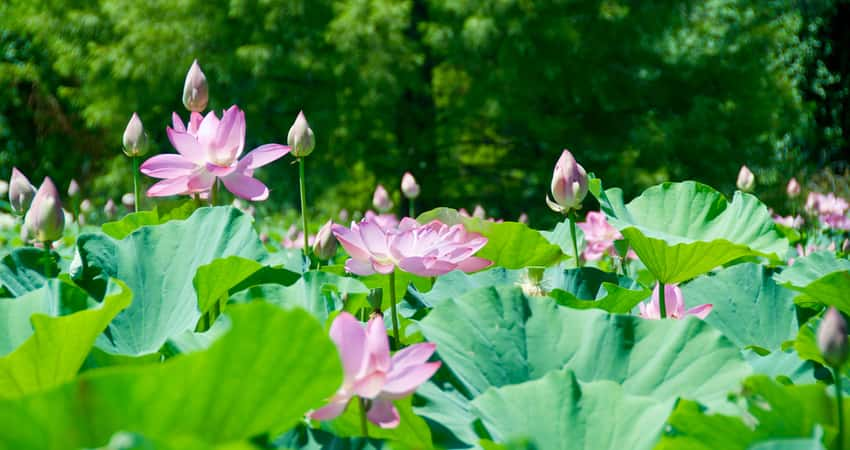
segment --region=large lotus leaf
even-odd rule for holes
[[[551,232],[547,231],[539,232],[551,243],[559,246],[564,254],[572,258],[569,262],[574,268],[575,264],[575,258],[573,246],[569,219],[559,222]],[[576,226],[576,244],[580,253],[585,244],[584,232],[580,227]]]
[[[330,314],[341,309],[347,299],[354,295],[360,294],[364,296],[369,292],[368,288],[357,280],[320,271],[311,271],[306,273],[289,287],[278,284],[261,284],[233,294],[232,298],[234,302],[241,303],[261,299],[265,301],[285,308],[300,307],[306,309],[323,323],[327,320]]]
[[[383,429],[367,421],[368,437],[385,440],[400,444],[404,448],[427,449],[433,448],[430,431],[425,421],[414,413],[410,398],[394,401],[400,417],[400,423],[396,428]],[[348,406],[343,414],[336,419],[324,425],[336,435],[342,437],[362,437],[360,409],[358,402],[355,398]]]
[[[460,216],[456,210],[448,208],[439,208],[420,214],[417,219],[421,224],[437,219],[444,223],[452,225],[462,223],[467,230],[479,233],[488,238],[488,244],[476,254],[478,256],[493,261],[494,265],[510,269],[516,269],[532,266],[549,266],[555,264],[566,257],[558,246],[552,244],[536,230],[529,228],[527,225],[515,222],[505,222],[499,223],[473,218]]]
[[[629,313],[638,303],[650,296],[650,291],[629,278],[590,267],[585,267],[569,270],[547,270],[543,282],[544,288],[551,289],[549,295],[561,305],[577,309],[599,309],[614,313]]]
[[[792,265],[774,277],[777,282],[787,287],[803,294],[797,298],[797,302],[811,302],[812,300],[835,307],[846,313],[850,314],[850,272],[850,260],[840,259],[830,252],[818,252],[797,260]]]
[[[783,438],[809,438],[816,434],[819,425],[825,432],[825,443],[829,449],[835,437],[836,415],[835,400],[828,395],[824,385],[782,386],[766,376],[758,375],[745,380],[741,394],[731,399],[738,404],[744,403],[747,413],[742,417],[707,413],[699,404],[686,400],[680,401],[668,421],[670,426],[656,448],[662,450],[707,450],[711,449],[744,450],[764,441],[773,441]],[[850,438],[845,437],[844,449],[850,444]],[[845,400],[845,410],[850,406]]]
[[[152,439],[172,442],[178,438],[193,438],[210,445],[243,440],[263,433],[278,434],[296,424],[308,410],[319,407],[342,384],[342,370],[336,348],[318,322],[302,309],[284,310],[272,305],[256,302],[251,304],[233,306],[229,311],[233,324],[231,330],[212,345],[208,350],[175,357],[161,364],[118,367],[84,372],[73,381],[48,391],[16,399],[0,400],[0,449],[39,449],[96,447],[105,444],[116,431],[132,430]]]
[[[772,279],[770,271],[757,264],[747,263],[727,268],[719,272],[700,277],[681,287],[687,306],[691,307],[706,303],[713,304],[713,310],[704,320],[715,327],[741,348],[754,346],[771,351],[779,349],[784,341],[793,339],[798,329],[796,311],[793,300],[794,293],[780,286]]]
[[[187,201],[182,204],[172,209],[165,211],[156,210],[133,212],[116,221],[108,222],[104,223],[101,227],[102,232],[116,239],[122,239],[141,227],[146,226],[158,225],[173,220],[182,220],[188,218],[197,208],[195,201]]]
[[[200,315],[193,287],[193,280],[198,267],[219,258],[235,255],[251,259],[263,259],[266,254],[253,228],[250,217],[231,207],[201,208],[185,221],[172,221],[161,225],[141,227],[120,241],[103,234],[83,234],[78,239],[78,259],[75,263],[74,276],[83,284],[93,285],[107,277],[117,278],[125,282],[135,294],[132,306],[120,313],[110,325],[105,336],[98,340],[98,347],[108,352],[129,355],[140,355],[157,351],[168,338],[184,331],[194,329]]]
[[[334,449],[332,450],[378,450],[384,448],[397,448],[396,446],[390,445],[383,441],[377,439],[355,438],[344,438],[323,430],[314,428],[310,428],[302,424],[292,429],[283,435],[274,440],[273,445],[266,448],[285,449],[316,450]],[[251,447],[255,450],[257,447]]]
[[[540,379],[515,385],[489,389],[472,402],[474,412],[480,416],[485,427],[497,442],[526,438],[542,449],[651,449],[659,437],[667,417],[675,402],[674,397],[665,400],[631,395],[621,386],[611,381],[580,382],[570,370],[551,372]]]
[[[478,395],[491,386],[497,387],[540,378],[550,371],[566,367],[574,371],[581,381],[610,380],[623,384],[627,393],[665,398],[684,395],[711,403],[723,398],[750,370],[737,348],[717,330],[698,319],[651,321],[632,316],[611,315],[595,310],[576,310],[559,306],[549,298],[528,298],[517,287],[481,288],[436,306],[419,324],[427,340],[437,344],[437,353],[473,397]]]
[[[193,284],[197,294],[199,311],[206,312],[215,302],[228,298],[230,291],[240,291],[255,285],[271,283],[290,285],[299,279],[299,274],[281,268],[267,267],[254,260],[236,256],[217,259],[209,264],[199,267],[193,280]]]
[[[778,231],[766,207],[754,196],[737,191],[731,203],[724,196],[710,187],[696,182],[689,181],[680,183],[665,183],[650,188],[627,204],[623,204],[622,193],[619,189],[608,189],[599,201],[613,226],[617,227],[649,270],[663,283],[676,283],[688,280],[722,265],[746,256],[762,256],[778,261],[788,248],[788,242]]]
[[[748,349],[743,352],[745,358],[751,365],[755,374],[760,374],[767,375],[785,382],[790,382],[794,384],[809,384],[817,382],[814,376],[814,365],[809,361],[801,359],[795,350],[791,349],[785,350],[778,350],[766,355],[760,355],[758,352]]]
[[[32,247],[26,247],[13,250],[0,261],[0,285],[13,297],[17,297],[42,287],[45,283],[45,263],[46,261],[52,274],[58,273],[58,268],[52,255],[48,258],[44,250]]]
[[[440,304],[444,301],[482,287],[514,285],[519,283],[526,278],[523,270],[509,270],[497,267],[472,274],[467,274],[461,271],[453,271],[437,278],[431,289],[426,292],[415,291],[410,293],[421,306],[430,308]]]
[[[448,382],[438,386],[436,381],[432,380],[419,387],[416,393],[418,401],[414,409],[415,413],[430,421],[434,445],[445,448],[460,448],[474,445],[479,439],[473,428],[473,423],[477,418],[470,410],[469,400],[461,393],[454,389]]]
[[[130,304],[132,294],[119,280],[116,285],[112,285],[103,302],[93,308],[58,317],[37,313],[25,319],[27,323],[32,322],[33,334],[14,351],[0,359],[0,397],[15,397],[56,386],[74,377],[88,354],[96,339],[103,331],[116,314]],[[61,289],[50,290],[46,287],[32,293],[48,297],[54,294],[74,295],[71,289]],[[63,303],[62,299],[46,298],[48,302]],[[49,283],[54,285],[60,283],[54,280]]]

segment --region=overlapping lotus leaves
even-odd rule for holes
[[[731,203],[720,193],[708,186],[691,181],[677,183],[665,183],[649,188],[628,204],[624,203],[621,189],[608,189],[600,199],[600,203],[611,224],[619,229],[646,267],[663,283],[676,283],[685,281],[742,257],[761,256],[776,261],[787,252],[788,242],[778,231],[766,207],[754,196],[737,191]]]
[[[192,199],[172,209],[162,212],[158,209],[154,209],[149,211],[141,211],[130,213],[118,220],[104,223],[101,227],[102,232],[107,235],[116,239],[122,239],[129,235],[136,230],[144,226],[150,226],[162,224],[172,220],[182,220],[188,218],[196,210],[197,206]]]
[[[688,307],[706,303],[713,304],[713,310],[704,320],[719,330],[728,338],[741,348],[755,346],[768,351],[778,350],[784,341],[793,339],[797,332],[798,324],[793,299],[794,293],[776,284],[770,271],[757,264],[745,263],[725,269],[715,274],[709,274],[695,279],[682,287],[683,296]]]
[[[157,351],[169,337],[194,328],[200,315],[193,287],[193,281],[197,268],[218,258],[234,255],[262,261],[266,254],[251,223],[250,217],[231,207],[201,208],[185,221],[172,221],[158,226],[142,227],[121,240],[116,240],[104,234],[83,234],[78,239],[78,256],[72,269],[74,278],[92,292],[109,276],[124,281],[134,293],[134,300],[131,306],[119,314],[110,325],[106,334],[96,344],[107,352],[129,355],[140,355]]]
[[[675,402],[675,398],[661,399],[632,395],[626,389],[614,382],[606,381],[580,382],[576,374],[568,370],[551,372],[542,378],[520,384],[490,389],[472,401],[473,411],[480,416],[486,429],[497,442],[526,438],[540,449],[574,449],[578,448],[603,450],[636,449],[651,449],[659,437],[667,417]]]
[[[105,444],[116,431],[132,430],[156,441],[171,442],[179,438],[195,440],[211,445],[244,440],[263,433],[275,435],[295,425],[307,411],[317,407],[338,388],[342,381],[342,370],[335,347],[317,321],[300,308],[286,311],[272,305],[256,302],[248,305],[235,305],[229,311],[233,324],[231,329],[207,350],[177,357],[158,364],[119,367],[84,372],[71,382],[47,391],[15,399],[0,400],[0,449],[97,447]]]
[[[722,402],[727,392],[736,388],[740,379],[749,374],[751,369],[743,360],[737,347],[711,326],[697,319],[650,321],[631,316],[612,315],[592,310],[581,311],[559,306],[549,298],[527,298],[516,286],[480,289],[447,301],[434,308],[419,324],[427,340],[437,344],[438,354],[473,398],[491,386],[498,387],[540,378],[550,371],[568,367],[581,381],[610,380],[622,384],[626,393],[659,398],[671,398],[681,395],[696,399],[713,406]]]
[[[13,297],[17,297],[42,287],[46,279],[44,272],[46,254],[44,250],[31,247],[24,247],[13,250],[0,261],[0,285]],[[50,271],[59,272],[52,257],[49,263]]]
[[[695,402],[685,400],[679,402],[669,419],[670,428],[661,439],[656,449],[663,450],[683,449],[706,450],[720,449],[729,450],[760,448],[753,446],[760,442],[784,439],[806,439],[818,441],[819,428],[823,428],[826,447],[831,449],[836,433],[836,402],[826,393],[826,386],[819,384],[799,386],[782,386],[764,375],[750,377],[744,381],[741,394],[731,400],[745,404],[747,413],[742,417],[708,413]],[[850,437],[845,437],[844,448],[850,443]],[[845,409],[849,406],[845,400]]]
[[[774,277],[777,283],[801,293],[795,300],[799,303],[818,302],[835,307],[844,312],[850,314],[850,265],[850,260],[837,258],[833,252],[818,252],[796,260],[793,265],[789,267]]]
[[[449,208],[437,208],[420,215],[417,219],[421,224],[437,219],[446,224],[452,225],[462,223],[468,231],[477,232],[488,238],[487,245],[475,255],[493,261],[494,265],[510,269],[516,269],[532,266],[551,266],[566,257],[559,247],[550,243],[539,231],[530,228],[524,224],[513,222],[496,223],[474,218],[460,216],[456,210]]]
[[[551,269],[547,270],[544,279],[543,286],[552,290],[548,294],[561,305],[577,309],[599,309],[612,313],[629,313],[636,305],[650,296],[651,292],[633,280],[610,272],[606,272],[590,267],[584,267],[565,271]]]
[[[400,421],[398,427],[390,429],[383,429],[369,422],[367,424],[369,437],[390,441],[399,445],[403,448],[428,449],[433,448],[430,429],[422,418],[416,415],[411,404],[411,398],[395,401],[394,403],[399,413]],[[331,422],[322,426],[340,437],[364,437],[361,428],[359,407],[355,398],[341,416]]]
[[[8,306],[20,305],[21,309],[10,315],[6,315],[10,324],[14,321],[19,325],[32,326],[32,335],[10,353],[0,359],[0,397],[16,397],[52,387],[72,379],[76,374],[97,338],[116,314],[130,304],[132,293],[119,281],[110,287],[102,302],[92,308],[57,317],[62,304],[70,305],[86,295],[80,290],[57,280],[52,280],[42,288],[10,302]],[[15,344],[22,337],[15,331],[15,335],[7,343]],[[9,308],[1,308],[0,315],[9,314]],[[38,305],[37,311],[33,311],[32,305]]]
[[[298,274],[282,268],[264,266],[259,262],[238,256],[229,256],[231,257],[217,259],[208,264],[199,267],[193,280],[193,284],[197,293],[199,309],[202,313],[208,311],[214,303],[226,300],[231,292],[240,291],[255,285],[271,283],[289,286],[300,278]]]

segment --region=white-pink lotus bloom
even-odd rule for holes
[[[211,111],[199,121],[200,114],[192,113],[188,128],[174,115],[174,128],[167,128],[168,137],[178,154],[159,154],[142,163],[141,172],[151,177],[164,179],[148,189],[147,195],[151,197],[209,192],[217,178],[221,180],[227,189],[237,196],[250,200],[259,201],[267,199],[269,192],[267,187],[253,176],[253,171],[282,157],[290,151],[289,147],[278,144],[266,144],[256,148],[239,161],[244,148],[246,127],[244,112],[234,105],[223,113],[221,120]]]
[[[367,210],[364,215],[364,218],[375,221],[382,228],[386,230],[393,230],[398,228],[400,222],[396,215],[392,213],[388,213],[378,214],[371,210]]]
[[[351,257],[345,263],[346,271],[360,275],[369,275],[375,273],[390,274],[397,267],[407,272],[426,277],[441,275],[457,269],[467,272],[473,272],[486,268],[493,262],[472,255],[486,245],[488,239],[477,233],[468,232],[462,224],[450,226],[435,220],[422,226],[411,218],[403,218],[397,229],[384,229],[373,219],[367,218],[358,223],[352,223],[350,228],[334,224],[333,233]]]
[[[310,418],[317,420],[330,420],[340,415],[345,409],[350,400],[355,396],[368,400],[367,419],[383,428],[395,428],[399,423],[399,414],[392,401],[409,396],[422,384],[430,378],[441,366],[441,362],[427,362],[436,349],[436,345],[432,343],[420,343],[405,348],[390,356],[389,343],[383,318],[379,315],[369,320],[365,330],[357,319],[347,312],[342,312],[334,321],[330,330],[330,336],[338,348],[344,372],[343,384],[325,407],[310,413]]]
[[[714,305],[710,304],[705,304],[686,310],[682,293],[680,288],[675,284],[665,284],[665,295],[666,317],[674,319],[681,319],[689,315],[692,315],[704,319],[711,311]],[[647,319],[661,319],[660,309],[659,292],[658,284],[655,285],[650,302],[639,304],[640,316]]]
[[[585,240],[587,245],[582,254],[583,258],[588,261],[592,261],[600,259],[606,253],[612,253],[614,250],[614,240],[624,239],[620,232],[608,223],[604,214],[597,211],[592,211],[587,213],[585,222],[576,223],[577,225],[584,233]]]
[[[773,219],[775,223],[782,225],[788,228],[800,228],[804,223],[804,219],[800,216],[784,216],[774,215]]]

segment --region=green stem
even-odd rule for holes
[[[138,212],[139,210],[141,197],[140,194],[139,183],[138,179],[139,177],[138,156],[132,156],[133,168],[133,172],[134,194],[134,211]]]
[[[51,255],[52,241],[44,241],[43,243],[45,247],[44,262],[43,260],[44,268],[44,273],[45,277],[50,278],[51,276],[51,267],[52,257]]]
[[[408,216],[411,218],[415,218],[415,212],[414,199],[410,199],[409,202],[409,209]]]
[[[389,273],[389,285],[391,305],[391,313],[392,317],[393,333],[395,344],[395,350],[401,348],[401,343],[399,333],[398,317],[396,305],[395,284],[395,270]]]
[[[309,249],[308,232],[307,212],[306,207],[306,186],[305,177],[304,158],[298,158],[299,174],[300,197],[302,217],[302,225],[304,236],[304,253],[305,257],[308,256]]]
[[[215,207],[218,203],[219,192],[219,181],[216,177],[216,179],[211,189],[210,198],[210,202],[211,206]]]
[[[665,288],[664,283],[659,282],[659,303],[660,317],[663,319],[667,317],[666,311]]]
[[[576,221],[576,215],[575,211],[571,211],[568,216],[568,219],[570,224],[571,238],[577,267],[581,267],[582,265],[581,259],[578,250],[577,242]]]
[[[367,414],[366,407],[366,403],[365,399],[358,397],[360,409],[360,419],[361,431],[364,438],[369,438],[368,431]]]
[[[842,390],[841,384],[842,382],[842,377],[839,368],[833,368],[833,373],[837,405],[838,421],[838,425],[837,450],[843,450],[844,446],[844,428]]]

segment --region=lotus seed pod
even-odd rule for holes
[[[305,157],[313,152],[315,145],[315,140],[313,132],[302,111],[300,111],[295,121],[288,132],[287,141],[293,155],[297,158]]]

